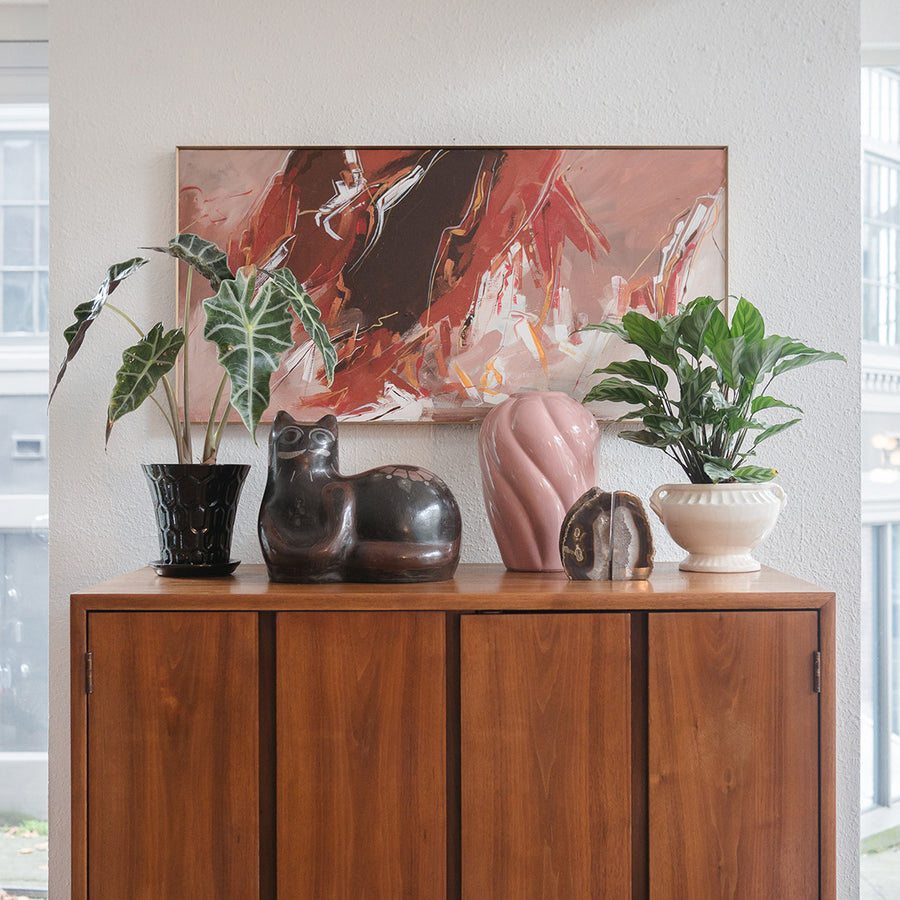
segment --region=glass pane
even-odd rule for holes
[[[0,533],[0,696],[0,751],[46,751],[48,723],[48,575],[46,526],[36,521],[32,530],[24,533]]]
[[[33,273],[29,272],[5,272],[2,280],[3,298],[3,332],[19,332],[34,333]]]
[[[877,571],[875,553],[874,528],[865,526],[862,531],[862,581],[861,614],[861,767],[860,799],[861,808],[865,810],[875,804],[874,766],[875,740],[874,719],[875,715],[874,694],[875,661],[874,654],[874,591],[873,572]]]
[[[38,200],[45,203],[49,201],[49,148],[47,136],[38,137],[37,145],[38,167],[39,174],[38,185]]]
[[[38,273],[37,315],[37,330],[41,333],[48,333],[49,329],[48,319],[49,317],[49,277],[47,272]]]
[[[49,211],[47,206],[38,208],[38,265],[43,266],[47,266],[49,261]]]
[[[3,266],[30,266],[34,264],[35,209],[31,207],[8,207],[3,209]]]
[[[5,202],[33,201],[35,185],[35,150],[33,140],[21,138],[5,139],[3,143],[3,196]]]

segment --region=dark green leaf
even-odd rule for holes
[[[337,361],[337,353],[326,328],[321,321],[320,311],[289,269],[281,268],[271,273],[272,280],[277,288],[287,296],[290,305],[315,346],[321,353],[328,385],[332,382]]]
[[[682,417],[691,415],[703,398],[707,395],[716,376],[716,369],[710,365],[698,371],[691,369],[689,375],[680,382],[680,397],[678,404]]]
[[[687,433],[686,429],[680,426],[678,422],[669,416],[653,412],[647,412],[642,415],[641,419],[643,424],[647,430],[672,438],[679,439]]]
[[[777,475],[777,471],[771,468],[760,467],[756,466],[742,466],[735,470],[734,475],[735,481],[745,483],[756,483],[770,481]]]
[[[789,408],[802,413],[802,409],[795,405],[787,403],[770,396],[758,396],[752,400],[750,408],[751,413],[754,414],[759,411],[769,408]]]
[[[622,325],[626,332],[628,341],[653,356],[659,345],[662,335],[662,327],[657,321],[635,311],[629,311],[622,317]]]
[[[53,397],[70,361],[74,358],[82,344],[87,330],[100,314],[109,297],[122,281],[148,262],[146,258],[136,257],[109,267],[105,278],[93,299],[77,306],[74,312],[77,321],[69,326],[64,333],[68,345],[66,355],[61,365],[48,401],[52,401]]]
[[[628,335],[624,327],[620,322],[609,321],[597,324],[587,324],[576,331],[587,331],[596,330],[615,334],[628,341]]]
[[[685,313],[680,331],[680,338],[681,344],[695,359],[699,359],[704,351],[706,334],[713,315],[718,312],[717,305],[722,301],[717,301],[710,297],[703,297],[691,302],[685,309]]]
[[[745,340],[743,336],[725,338],[710,347],[710,351],[721,372],[725,382],[731,389],[737,389],[740,381],[740,363],[745,347]]]
[[[644,386],[625,381],[619,378],[607,378],[591,389],[582,402],[605,401],[627,403],[633,405],[646,405],[652,408],[659,408],[660,402],[657,395]]]
[[[775,375],[816,362],[833,361],[839,361],[846,362],[845,357],[839,353],[811,350],[807,350],[798,355],[785,359],[776,366],[773,373]]]
[[[180,327],[164,333],[162,323],[157,323],[138,343],[126,349],[122,356],[123,362],[116,375],[115,385],[109,402],[106,432],[107,444],[114,422],[126,414],[138,408],[155,389],[161,378],[174,367],[178,354],[184,344],[185,336]]]
[[[796,418],[791,420],[770,426],[757,435],[753,443],[754,447],[763,441],[787,429],[800,422],[801,418]]]
[[[726,318],[720,309],[716,308],[711,315],[704,337],[705,346],[711,349],[715,344],[730,337],[730,330]]]
[[[194,234],[183,233],[170,240],[166,247],[148,247],[144,248],[167,254],[188,264],[209,282],[211,288],[216,292],[222,282],[235,279],[228,265],[227,256],[215,243],[205,240]]]
[[[593,374],[603,374],[620,375],[649,386],[658,388],[660,392],[664,390],[668,382],[668,376],[664,369],[647,361],[634,359],[625,361],[614,362],[603,368],[595,370]]]
[[[711,458],[706,460],[703,466],[703,470],[713,483],[717,483],[730,480],[734,477],[734,471],[733,467],[727,460],[719,458]]]
[[[664,448],[670,446],[674,440],[649,431],[641,430],[623,430],[618,436],[625,440],[646,446],[657,448]]]
[[[765,333],[763,318],[757,309],[745,298],[741,297],[733,314],[730,332],[732,337],[745,336],[748,344],[752,345],[763,340]]]
[[[255,433],[259,421],[269,404],[271,375],[279,366],[283,353],[291,347],[291,320],[288,297],[268,280],[254,297],[256,273],[252,267],[249,276],[240,270],[234,280],[223,280],[216,295],[203,301],[206,318],[204,337],[217,345],[219,362],[228,373],[231,383],[231,402],[255,440]]]

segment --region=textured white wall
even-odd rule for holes
[[[759,304],[771,329],[847,355],[851,364],[797,372],[788,388],[807,412],[805,424],[774,444],[770,456],[791,501],[761,555],[764,562],[834,588],[839,595],[839,896],[854,897],[857,883],[858,677],[858,93],[859,7],[848,0],[722,3],[718,0],[575,0],[554,6],[521,0],[476,4],[448,0],[386,1],[379,4],[217,0],[135,2],[68,0],[51,8],[52,96],[52,330],[59,336],[75,304],[89,296],[105,266],[174,231],[173,148],[179,144],[728,144],[730,156],[730,286]],[[156,552],[147,491],[137,464],[171,458],[160,417],[150,407],[117,423],[107,455],[103,450],[104,408],[122,344],[131,334],[109,316],[107,338],[93,341],[71,369],[52,410],[51,812],[54,843],[50,892],[58,900],[68,896],[67,599],[70,591],[146,563]],[[385,462],[418,462],[445,476],[464,509],[464,561],[500,561],[482,509],[474,426],[342,426],[342,467],[349,472]],[[615,439],[608,428],[601,450],[604,484],[647,496],[658,483],[678,478],[664,457]],[[259,562],[254,520],[264,480],[265,452],[237,432],[228,435],[223,460],[255,463],[238,516],[235,557]],[[159,263],[117,295],[142,322],[171,315],[172,273]],[[671,544],[657,531],[661,558],[678,558]],[[57,336],[50,348],[54,367],[63,351]]]

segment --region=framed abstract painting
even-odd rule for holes
[[[628,354],[617,336],[578,329],[636,309],[658,315],[674,312],[679,302],[702,295],[725,296],[727,150],[721,147],[359,147],[178,148],[178,229],[217,242],[227,253],[232,267],[288,265],[320,309],[339,356],[334,381],[327,385],[320,356],[299,323],[294,326],[295,345],[272,380],[272,410],[285,409],[298,419],[330,410],[346,421],[473,422],[511,394],[524,389],[561,390],[579,399],[587,392],[593,370]],[[202,310],[195,281],[191,309],[193,420],[205,419],[218,382],[212,347],[202,340]],[[183,309],[188,274],[179,273],[179,310]]]

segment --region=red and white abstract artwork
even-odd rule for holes
[[[727,151],[723,148],[460,148],[180,148],[178,152],[178,229],[217,242],[228,254],[231,267],[288,265],[317,304],[339,354],[334,383],[326,385],[320,357],[300,325],[295,326],[295,345],[272,380],[272,410],[285,409],[298,419],[329,410],[346,420],[475,422],[511,394],[524,389],[561,390],[580,400],[589,387],[593,370],[627,354],[619,338],[580,327],[620,317],[631,308],[658,315],[674,312],[679,302],[703,295],[722,297],[726,291],[726,201]],[[199,282],[193,281],[190,330],[193,419],[205,419],[219,379],[213,348],[203,341]],[[179,309],[183,309],[186,271],[179,275]]]

